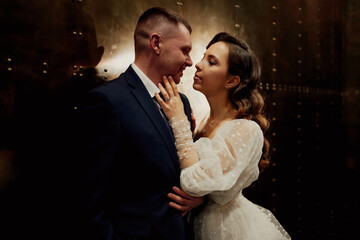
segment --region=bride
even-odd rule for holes
[[[205,95],[210,107],[210,113],[208,119],[200,125],[194,136],[194,143],[190,125],[184,112],[176,84],[171,77],[164,77],[164,86],[159,85],[160,91],[165,100],[156,94],[157,99],[169,120],[174,134],[181,170],[181,187],[187,193],[193,196],[208,196],[204,207],[194,220],[194,226],[195,240],[241,240],[245,239],[254,240],[270,240],[289,239],[291,238],[270,211],[251,202],[242,195],[242,190],[248,186],[257,179],[262,169],[268,165],[269,144],[264,135],[269,126],[269,122],[263,114],[264,99],[257,89],[260,77],[260,66],[256,57],[249,47],[245,42],[226,33],[218,33],[209,43],[203,58],[196,66],[197,71],[194,77],[193,88],[201,92]]]

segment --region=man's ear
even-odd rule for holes
[[[240,83],[240,77],[238,76],[231,76],[227,81],[225,85],[225,86],[226,89],[230,89],[236,86]]]
[[[161,46],[160,48],[162,38],[161,37],[158,33],[153,33],[152,35],[151,33],[150,40],[150,44],[152,48],[158,56],[160,54],[160,50]]]

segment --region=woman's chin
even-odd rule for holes
[[[201,89],[199,85],[195,83],[193,85],[193,89],[197,91],[200,91],[201,93]]]

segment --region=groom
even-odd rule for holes
[[[85,239],[99,239],[103,240],[118,239],[155,239],[182,240],[186,238],[184,221],[180,209],[188,210],[201,204],[203,198],[194,198],[186,199],[179,195],[174,194],[172,200],[178,201],[173,208],[169,206],[170,200],[167,196],[174,186],[179,186],[180,170],[174,140],[166,119],[154,98],[154,94],[159,91],[157,86],[162,83],[162,76],[172,76],[178,84],[185,68],[193,65],[189,54],[192,47],[190,35],[191,27],[185,19],[174,12],[161,8],[150,8],[140,16],[134,33],[135,47],[135,60],[124,73],[117,78],[91,91],[83,105],[79,109],[79,133],[81,137],[81,155],[82,179],[78,189],[81,194],[82,219],[85,223],[82,229]],[[191,121],[191,111],[189,102],[185,95],[181,95],[186,114]]]

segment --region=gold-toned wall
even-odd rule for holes
[[[101,83],[116,78],[134,60],[133,45],[133,31],[139,15],[149,7],[158,6],[167,7],[180,13],[189,21],[193,29],[192,37],[193,45],[191,56],[195,64],[201,59],[208,41],[218,32],[226,31],[246,40],[260,58],[263,72],[261,88],[267,102],[266,110],[271,120],[271,127],[268,133],[272,149],[271,167],[251,186],[244,193],[253,201],[271,210],[294,239],[342,239],[350,234],[356,228],[359,198],[354,194],[358,182],[360,154],[358,148],[360,143],[359,84],[359,15],[360,7],[356,0],[341,1],[331,0],[200,0],[196,1],[152,0],[104,0],[100,1],[90,0],[1,0],[0,7],[0,190],[3,196],[9,195],[17,185],[18,180],[33,173],[49,172],[33,182],[39,185],[59,169],[65,170],[71,163],[60,164],[60,157],[51,158],[53,149],[52,144],[65,144],[71,136],[68,128],[77,105],[87,91]],[[208,109],[204,96],[192,89],[192,79],[195,69],[194,65],[186,70],[179,87],[189,98],[198,121],[205,116]]]

